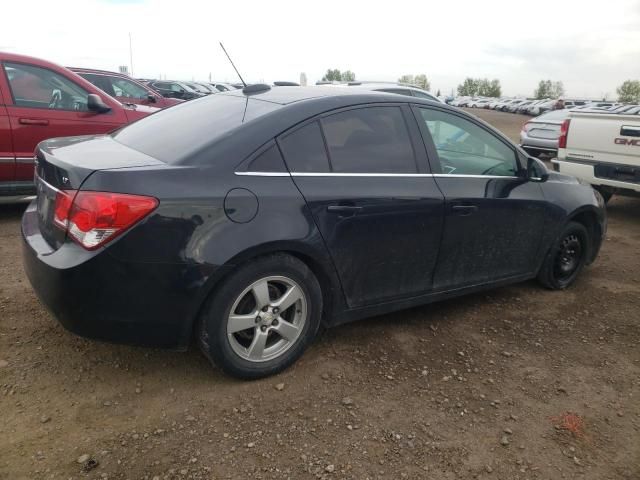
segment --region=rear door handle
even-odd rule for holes
[[[475,205],[454,205],[452,208],[453,213],[459,216],[468,216],[472,214],[478,210],[478,207]]]
[[[40,125],[45,126],[49,125],[49,121],[45,119],[37,119],[23,118],[19,118],[19,123],[25,125]]]
[[[331,205],[327,206],[327,212],[338,213],[351,213],[351,214],[355,213],[360,210],[364,207],[359,206],[347,205]]]

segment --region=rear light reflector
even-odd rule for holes
[[[562,149],[566,148],[567,143],[567,139],[570,123],[570,119],[565,119],[561,125],[560,134],[558,141],[558,148],[562,148]]]
[[[112,240],[153,211],[158,206],[158,200],[153,197],[107,192],[81,191],[62,191],[57,193],[55,206],[54,223],[59,227],[66,231],[71,238],[86,249],[93,250]]]

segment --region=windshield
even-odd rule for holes
[[[115,140],[133,149],[170,164],[179,163],[184,159],[220,138],[243,123],[252,120],[277,109],[281,105],[242,96],[219,94],[206,96],[196,100],[192,100],[158,112],[121,129],[111,134]]]

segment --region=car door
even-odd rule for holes
[[[15,160],[13,148],[11,130],[8,113],[5,106],[4,93],[6,86],[0,77],[0,182],[12,182],[15,178]]]
[[[460,114],[431,107],[416,107],[414,111],[424,137],[435,179],[445,198],[445,218],[439,258],[434,277],[434,289],[445,290],[535,274],[547,208],[539,183],[527,181],[514,147],[494,132],[480,123]]]
[[[443,197],[428,170],[424,148],[419,142],[419,132],[408,107],[387,104],[348,109],[313,120],[280,137],[278,141],[293,179],[306,200],[308,207],[333,259],[349,308],[380,303],[386,300],[417,295],[430,290],[438,253],[443,217]]]
[[[35,147],[39,142],[48,138],[105,133],[127,123],[127,118],[123,108],[113,108],[110,112],[101,114],[89,111],[87,104],[88,91],[78,84],[60,73],[47,68],[24,63],[2,62],[3,71],[9,87],[11,98],[6,107],[12,131],[14,149],[16,160],[16,181],[29,180],[33,178],[33,156]]]

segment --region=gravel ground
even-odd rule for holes
[[[253,382],[236,381],[211,368],[197,351],[182,353],[111,345],[80,338],[65,331],[37,300],[22,270],[20,255],[19,221],[24,205],[0,205],[0,479],[188,479],[406,478],[411,479],[640,479],[640,248],[639,199],[613,198],[609,208],[609,232],[599,258],[567,292],[550,292],[531,282],[365,320],[327,331],[293,368],[275,377]],[[525,117],[497,112],[473,111],[515,139]]]

